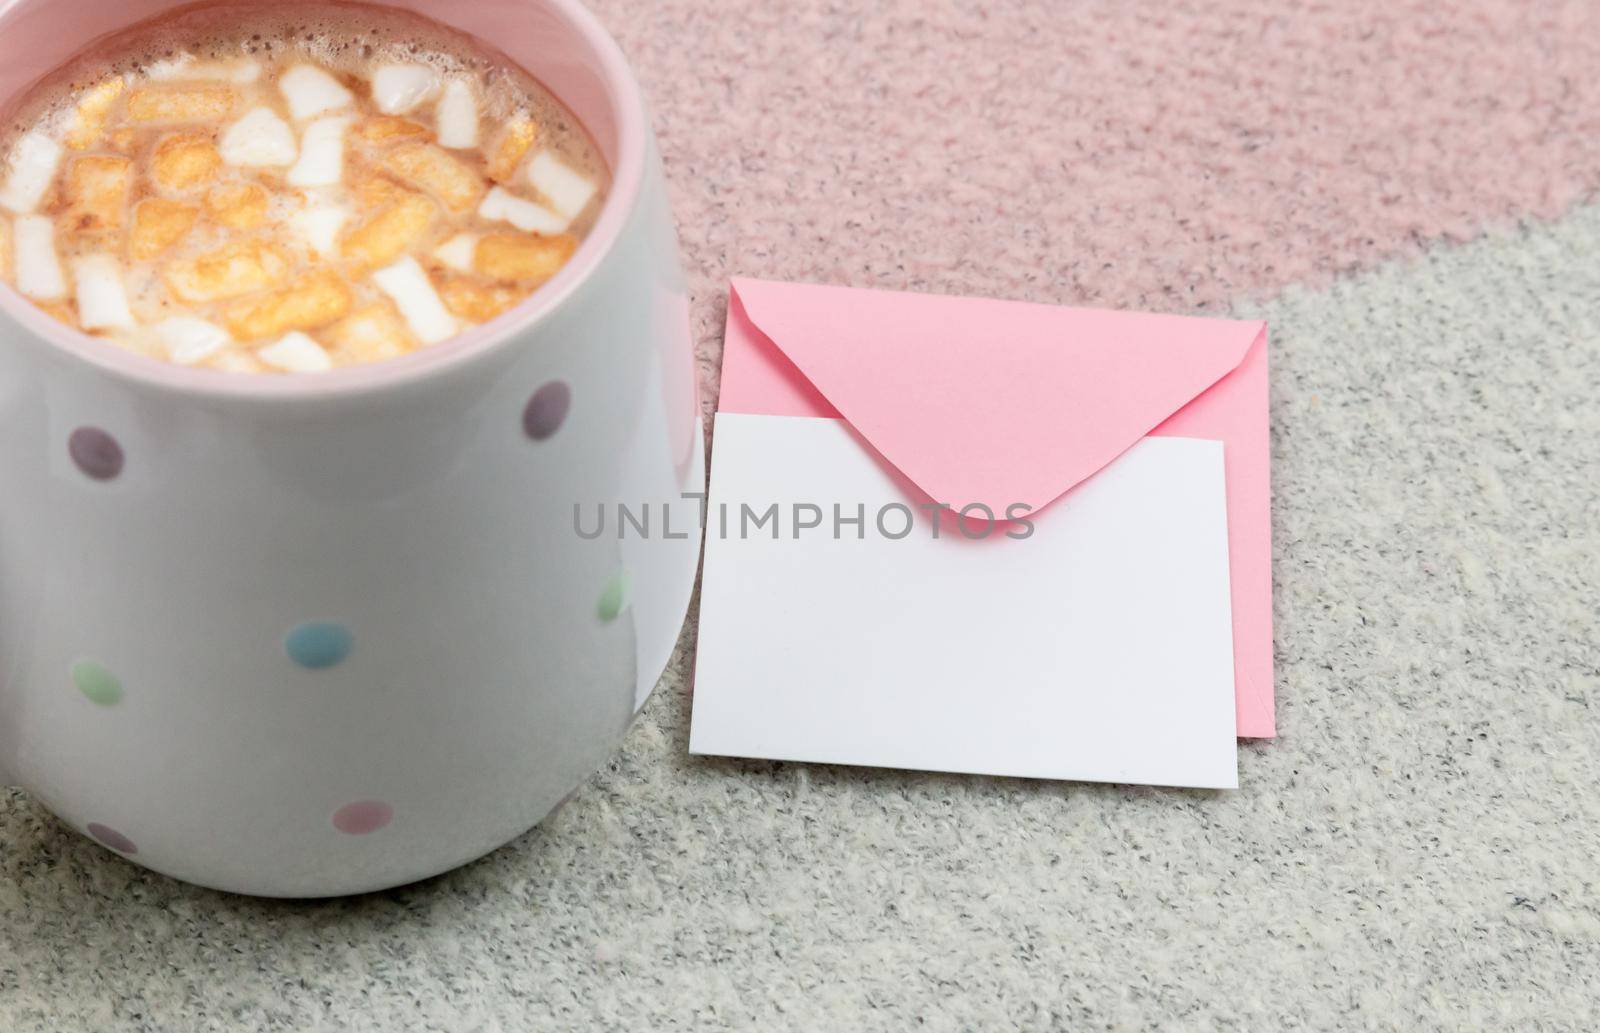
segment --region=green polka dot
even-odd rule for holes
[[[119,702],[123,694],[122,684],[116,676],[101,664],[91,660],[79,660],[72,665],[71,672],[73,680],[77,687],[91,702],[103,706],[110,706]]]
[[[616,619],[628,604],[629,580],[626,571],[619,571],[608,580],[600,598],[598,606],[598,617],[605,623]]]

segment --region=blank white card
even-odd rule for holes
[[[1016,540],[999,523],[981,540],[968,540],[946,519],[938,536],[914,497],[840,419],[718,413],[715,426],[690,747],[693,753],[1031,777],[1206,787],[1236,787],[1235,704],[1222,443],[1167,437],[1145,438],[1109,466],[1034,515],[1032,535]],[[975,512],[968,531],[981,533],[985,521]],[[776,504],[776,518],[751,526]]]

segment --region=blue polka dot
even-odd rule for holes
[[[341,624],[329,622],[310,622],[297,626],[288,633],[284,643],[285,649],[290,658],[302,666],[312,669],[326,668],[338,664],[348,656],[352,646],[353,635]]]

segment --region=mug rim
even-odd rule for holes
[[[143,356],[62,324],[32,304],[9,285],[0,283],[0,312],[43,340],[46,345],[107,373],[140,385],[190,396],[225,399],[305,399],[366,394],[413,383],[483,356],[519,333],[545,322],[600,268],[615,249],[627,221],[639,201],[644,175],[647,129],[642,91],[616,40],[581,0],[532,0],[566,20],[589,45],[597,59],[596,69],[616,110],[616,154],[610,187],[594,226],[558,273],[512,309],[436,344],[426,345],[400,357],[309,374],[244,374],[179,365]],[[382,5],[385,0],[359,0]]]

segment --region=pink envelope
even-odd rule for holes
[[[1224,442],[1238,736],[1275,736],[1272,644],[1266,326],[1261,322],[1158,315],[741,279],[732,280],[718,409],[725,412],[843,419],[885,461],[934,501],[955,505],[983,503],[1000,515],[1014,502],[1042,509],[1148,435],[1205,438]]]

